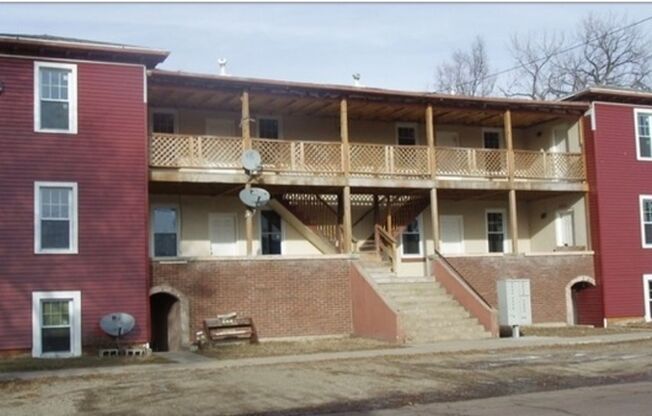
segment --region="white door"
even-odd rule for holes
[[[574,215],[572,211],[561,211],[557,213],[556,225],[557,247],[571,247],[575,245],[574,236]]]
[[[568,132],[566,128],[554,128],[553,131],[552,144],[551,148],[551,152],[560,153],[565,153],[569,152]]]
[[[236,218],[235,214],[211,214],[209,222],[211,247],[211,255],[216,256],[233,256],[237,255],[237,245],[236,222]]]
[[[436,133],[437,146],[446,147],[459,147],[459,135],[457,132],[445,131],[441,131]]]
[[[235,126],[233,120],[209,118],[210,119],[206,119],[205,129],[205,133],[208,135],[220,136],[231,137],[235,136]]]
[[[463,221],[463,216],[459,215],[442,215],[440,218],[440,249],[442,254],[464,254]]]

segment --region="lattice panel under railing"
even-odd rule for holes
[[[243,141],[239,138],[208,136],[202,136],[198,138],[200,146],[199,151],[200,166],[212,168],[242,168],[241,159],[243,151]]]
[[[430,153],[428,147],[422,146],[391,146],[390,172],[394,174],[416,176],[428,176],[430,173],[430,166],[429,162],[430,158]]]
[[[581,154],[567,153],[546,153],[546,160],[547,174],[548,178],[570,180],[581,180],[585,179],[584,174],[584,166],[583,159]]]
[[[164,135],[152,135],[150,141],[150,165],[164,167],[180,167],[189,162],[192,156],[192,136]]]
[[[350,170],[352,174],[372,175],[385,174],[389,174],[389,146],[381,145],[357,144],[350,144]]]
[[[262,162],[263,170],[276,171],[291,171],[295,170],[291,142],[272,139],[252,139],[252,148],[256,150],[260,153]]]
[[[298,172],[318,173],[327,174],[337,174],[342,172],[342,145],[338,143],[308,142],[292,142],[292,150],[294,170]]]
[[[436,150],[437,174],[443,176],[496,177],[503,177],[507,176],[507,151],[496,149],[456,148],[448,147],[438,147]]]
[[[516,150],[514,152],[514,176],[518,178],[545,178],[546,174],[546,166],[544,161],[545,155],[543,152]]]

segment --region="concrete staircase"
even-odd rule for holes
[[[389,265],[374,259],[369,256],[364,256],[360,261],[361,266],[368,276],[374,280],[380,292],[387,300],[392,308],[399,313],[402,326],[406,334],[407,342],[415,344],[426,343],[448,340],[462,340],[490,338],[491,334],[463,307],[431,276],[418,276],[400,277],[391,271]]]

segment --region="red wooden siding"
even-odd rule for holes
[[[639,194],[652,194],[652,162],[638,161],[636,152],[634,114],[634,107],[629,105],[596,103],[594,113],[596,128],[589,146],[590,160],[588,165],[591,190],[592,229],[594,246],[598,252],[597,261],[597,271],[603,287],[604,309],[606,318],[631,317],[640,317],[644,315],[642,275],[646,273],[652,273],[652,249],[642,249],[641,239]]]
[[[33,133],[33,60],[0,58],[0,78],[5,90],[0,97],[0,237],[0,314],[3,318],[0,340],[0,349],[31,348],[31,291],[80,290],[82,299],[82,331],[85,344],[102,335],[98,322],[101,316],[109,312],[124,311],[135,316],[137,324],[130,338],[138,343],[148,340],[147,187],[146,105],[143,101],[143,68],[138,66],[90,63],[78,63],[78,135]],[[78,255],[34,255],[33,228],[33,190],[35,181],[65,181],[78,183]]]

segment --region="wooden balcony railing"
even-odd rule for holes
[[[157,167],[226,169],[240,169],[244,141],[239,137],[232,137],[155,134],[150,139],[150,166]],[[312,141],[296,141],[253,138],[252,147],[260,152],[264,171],[293,175],[320,175],[335,176],[344,174],[344,161],[343,146],[340,142]],[[350,143],[349,150],[350,175],[360,177],[391,178],[401,177],[424,179],[430,177],[431,153],[427,146],[410,146]],[[510,175],[507,160],[508,150],[452,147],[436,147],[436,173],[439,177],[506,178]],[[585,179],[583,158],[581,153],[553,153],[538,151],[514,150],[514,177],[518,179],[580,181]]]

